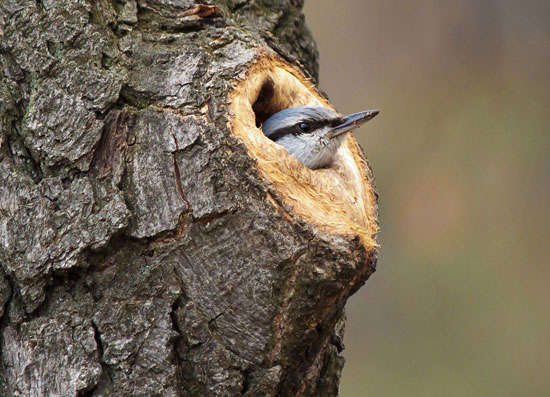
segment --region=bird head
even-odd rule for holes
[[[378,114],[378,110],[371,110],[343,116],[331,109],[324,107],[296,107],[283,110],[275,114],[263,123],[262,130],[267,137],[286,148],[289,153],[300,160],[303,164],[312,169],[327,167],[332,163],[337,150],[350,132]]]

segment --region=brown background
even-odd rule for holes
[[[306,20],[320,48],[320,86],[343,114],[379,107],[382,114],[355,133],[374,168],[380,195],[381,247],[378,271],[349,302],[345,354],[347,361],[341,385],[341,396],[542,396],[550,390],[550,278],[549,253],[550,133],[550,1],[470,0],[460,2],[418,1],[308,1],[305,8]]]

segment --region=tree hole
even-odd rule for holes
[[[255,123],[257,128],[260,128],[262,124],[274,114],[282,110],[275,106],[274,98],[275,92],[275,88],[273,80],[271,78],[267,78],[263,84],[256,100],[252,106],[255,116]]]
[[[312,170],[306,167],[297,159],[289,155],[285,148],[272,142],[263,133],[261,129],[262,124],[273,115],[287,108],[307,106],[323,106],[330,107],[330,103],[319,93],[314,85],[304,77],[298,69],[272,56],[265,56],[258,59],[248,70],[245,78],[235,85],[230,104],[233,115],[231,122],[231,132],[243,141],[260,175],[268,181],[273,194],[277,193],[277,201],[270,192],[267,199],[291,218],[298,217],[329,233],[359,236],[367,249],[372,249],[377,245],[373,238],[377,231],[376,218],[376,198],[369,180],[368,167],[353,137],[349,137],[339,148],[336,160],[330,168]]]

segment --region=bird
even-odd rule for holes
[[[337,150],[351,131],[370,120],[378,114],[379,110],[370,110],[343,116],[330,108],[317,106],[307,106],[305,107],[293,107],[282,110],[269,117],[261,126],[264,135],[287,150],[289,154],[295,157],[312,170],[329,167],[333,163]]]

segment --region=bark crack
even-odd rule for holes
[[[94,330],[94,338],[97,346],[98,352],[98,359],[101,366],[102,371],[101,376],[98,382],[87,392],[86,392],[85,396],[92,396],[95,390],[98,388],[100,384],[106,384],[107,388],[113,384],[112,370],[108,364],[104,361],[104,346],[101,338],[101,334],[99,329],[97,325],[94,321],[91,321],[91,325]]]
[[[13,124],[14,137],[8,135],[7,140],[8,145],[7,146],[9,152],[15,164],[20,166],[26,170],[30,175],[34,183],[37,184],[43,179],[43,172],[38,160],[33,157],[29,149],[25,145],[23,139],[15,122]]]
[[[244,7],[249,5],[249,0],[242,0],[242,1],[234,5],[231,11],[235,13],[244,8]]]
[[[322,361],[323,357],[326,352],[327,347],[331,338],[331,333],[327,333],[315,358],[312,363],[307,370],[305,376],[302,378],[300,386],[296,393],[296,397],[302,395],[311,381],[317,379],[319,375],[322,368]]]
[[[290,260],[290,266],[291,272],[288,280],[286,289],[283,296],[284,296],[279,313],[275,318],[275,332],[276,342],[268,358],[268,363],[271,368],[276,358],[281,352],[285,334],[287,333],[289,324],[286,318],[290,310],[291,302],[293,296],[295,292],[295,286],[297,277],[299,273],[300,269],[297,263],[302,257],[308,253],[309,249],[309,240],[306,247],[300,250],[293,255]]]
[[[249,368],[247,368],[241,371],[243,378],[241,393],[243,396],[250,389],[251,383],[251,376],[252,370]]]
[[[181,175],[179,167],[177,160],[177,153],[180,149],[176,138],[172,133],[172,136],[176,149],[172,154],[175,174],[176,178],[176,183],[179,195],[186,204],[187,208],[186,211],[187,211],[191,212],[192,210],[191,206],[189,202],[186,198],[183,189],[181,181]]]
[[[11,275],[8,274],[4,269],[0,267],[0,272],[2,272],[5,280],[8,285],[10,289],[10,290],[9,294],[4,303],[2,308],[2,316],[0,317],[0,321],[1,323],[4,318],[7,318],[8,310],[12,301],[14,298],[16,292],[15,283]],[[0,329],[3,329],[5,327],[0,326]]]
[[[215,321],[227,312],[227,310],[231,308],[232,306],[233,305],[229,305],[225,307],[221,312],[217,314],[212,318],[208,320],[208,324],[209,328]]]

